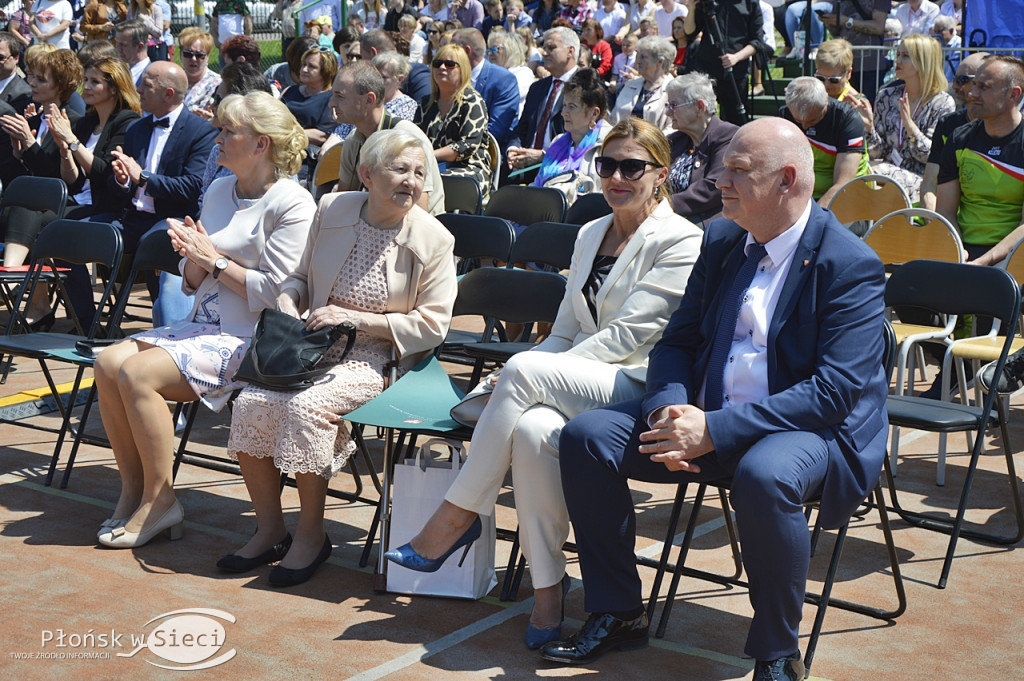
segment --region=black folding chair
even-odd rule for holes
[[[641,564],[655,566],[657,570],[647,608],[648,616],[652,620],[664,575],[670,569],[673,574],[668,594],[655,635],[659,638],[664,637],[680,579],[684,575],[720,584],[748,587],[748,583],[740,578],[742,570],[739,548],[725,492],[730,489],[730,479],[699,484],[675,564],[669,565],[669,558],[688,485],[684,483],[678,486],[660,560],[656,564],[646,559],[638,559]],[[804,601],[816,606],[816,612],[806,651],[803,657],[806,670],[810,670],[827,608],[831,606],[883,620],[893,620],[906,610],[906,596],[880,481],[865,500],[866,507],[877,509],[897,598],[897,607],[889,610],[833,598],[831,594],[849,527],[849,521],[838,530],[820,595],[807,592]],[[717,488],[721,500],[734,561],[735,571],[734,575],[725,575],[687,567],[685,563],[694,537],[698,518],[708,487]],[[883,366],[887,376],[891,376],[896,354],[896,338],[891,326],[887,321],[884,326]],[[812,531],[811,556],[815,551],[820,529],[816,523]],[[804,507],[808,519],[820,500],[813,500]]]
[[[503,218],[524,226],[539,222],[563,222],[568,208],[566,195],[556,189],[531,186],[506,185],[493,192],[484,213],[488,216]]]
[[[63,442],[69,427],[70,415],[78,396],[84,370],[92,361],[84,362],[74,360],[76,343],[94,338],[103,320],[102,315],[97,313],[85,335],[44,332],[34,332],[12,335],[16,322],[16,315],[12,315],[7,335],[0,339],[0,353],[33,359],[38,361],[62,420],[60,428],[56,429],[4,419],[0,421],[59,434],[45,484],[51,484]],[[15,302],[16,309],[27,303],[36,287],[42,284],[44,273],[57,260],[83,265],[101,265],[116,269],[120,264],[123,253],[121,233],[110,224],[60,219],[48,224],[39,235],[34,246],[31,265]],[[75,363],[78,367],[66,407],[65,407],[47,364],[48,360]],[[98,304],[100,312],[108,307],[114,286],[111,280],[105,287]],[[55,279],[58,298],[71,307],[60,279]]]
[[[475,215],[480,214],[482,206],[482,197],[480,187],[474,178],[466,176],[441,175],[445,195],[444,208],[447,213],[459,213]]]
[[[457,267],[457,274],[464,274],[477,265],[480,259],[489,260],[493,263],[500,262],[504,265],[509,259],[516,236],[512,225],[506,219],[486,216],[454,213],[444,213],[436,217],[455,238],[454,254],[459,260]]]
[[[959,537],[963,536],[1000,545],[1012,545],[1024,538],[1024,514],[1006,421],[995,407],[996,391],[989,391],[979,406],[905,395],[890,395],[887,402],[890,425],[941,433],[962,432],[973,433],[973,445],[954,518],[942,517],[930,512],[907,510],[899,504],[892,468],[887,460],[885,471],[893,507],[902,519],[919,527],[951,535],[938,582],[938,588],[945,588]],[[1000,268],[920,260],[905,263],[891,275],[885,289],[885,305],[915,307],[934,314],[988,316],[998,321],[1004,337],[995,368],[995,376],[1002,372],[1014,338],[1020,312],[1021,294],[1019,286],[1009,273]],[[1013,535],[1003,535],[963,528],[969,496],[989,427],[994,424],[999,425],[1017,529]],[[949,375],[953,358],[952,348],[947,348],[943,363],[945,375]]]
[[[542,269],[558,272],[569,269],[580,225],[554,222],[540,222],[529,225],[518,236],[513,246],[510,258],[512,263],[519,266],[540,265]]]
[[[592,192],[578,197],[576,201],[570,206],[564,222],[581,225],[611,214],[612,211],[602,192]]]

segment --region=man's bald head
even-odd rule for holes
[[[961,61],[956,70],[955,76],[951,85],[952,93],[959,106],[966,106],[968,94],[971,86],[971,81],[988,53],[982,52],[976,52],[969,55]]]
[[[138,88],[142,109],[158,118],[165,116],[182,103],[188,84],[186,75],[181,67],[171,62],[163,61],[158,61],[150,64],[142,75]]]
[[[155,61],[147,69],[147,73],[151,73],[154,79],[154,84],[162,90],[174,90],[175,103],[179,103],[183,100],[188,87],[187,77],[183,69],[174,62],[166,61]]]
[[[809,198],[813,190],[813,153],[803,131],[790,121],[776,117],[755,120],[745,125],[737,132],[736,136],[750,137],[761,161],[770,171],[779,171],[785,166],[791,166],[796,174],[796,180],[801,189],[806,189]]]

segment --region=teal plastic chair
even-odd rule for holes
[[[380,501],[369,531],[359,566],[365,566],[379,525],[381,549],[378,553],[374,587],[376,591],[386,591],[386,562],[383,556],[388,543],[391,496],[391,481],[397,453],[410,451],[419,435],[439,436],[464,441],[471,439],[471,431],[450,418],[450,410],[464,397],[464,393],[452,381],[436,357],[432,355],[394,382],[374,399],[345,416],[345,420],[357,426],[385,428],[385,453]],[[367,452],[360,428],[353,428],[353,437],[358,447]]]

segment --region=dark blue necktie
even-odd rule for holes
[[[761,260],[767,254],[764,246],[755,242],[750,247],[745,260],[726,294],[722,299],[723,308],[707,365],[704,402],[704,411],[713,411],[722,408],[724,388],[723,384],[725,366],[729,356],[741,304]]]

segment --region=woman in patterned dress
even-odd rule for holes
[[[246,572],[269,562],[280,561],[268,577],[273,586],[289,586],[305,582],[331,553],[332,545],[324,530],[324,508],[329,481],[344,465],[356,448],[341,420],[344,415],[375,397],[383,390],[387,365],[396,356],[400,361],[400,372],[424,358],[446,336],[456,292],[452,237],[442,225],[416,205],[423,188],[427,162],[418,138],[400,130],[383,130],[369,137],[362,150],[358,174],[369,191],[330,194],[321,201],[300,265],[282,287],[277,308],[297,317],[308,310],[306,327],[312,330],[349,321],[359,332],[349,355],[339,363],[341,344],[330,350],[325,360],[336,364],[310,388],[289,393],[248,386],[235,401],[228,452],[238,460],[257,516],[257,531],[246,545],[219,560],[217,566],[228,572]],[[285,526],[279,486],[281,472],[295,476],[301,508],[294,539]]]
[[[488,122],[488,116],[486,104],[480,94],[470,87],[471,69],[466,52],[459,45],[449,44],[440,48],[431,63],[431,97],[421,105],[414,120],[431,140],[442,174],[472,177],[477,181],[485,198],[489,192],[491,171],[486,135]]]
[[[287,177],[298,171],[306,144],[305,133],[284,105],[265,92],[226,96],[217,110],[219,161],[235,174],[212,182],[199,219],[168,220],[172,246],[180,253],[184,293],[196,295],[189,321],[143,333],[103,350],[94,367],[101,416],[122,478],[122,490],[112,517],[103,523],[97,536],[100,544],[118,549],[141,546],[167,528],[172,539],[180,537],[184,511],[175,496],[172,483],[174,425],[165,402],[200,401],[218,411],[234,391],[242,386],[233,380],[261,310],[275,305],[283,283],[297,267],[316,209],[309,193]]]

